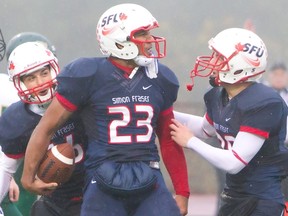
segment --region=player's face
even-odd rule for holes
[[[51,81],[52,77],[51,78],[50,68],[47,66],[44,67],[30,74],[26,75],[25,74],[22,78],[22,81],[25,85],[27,89],[32,89],[42,85],[43,84],[47,82]],[[44,96],[48,93],[49,89],[50,88],[47,88],[36,93],[40,95],[40,96]]]
[[[219,78],[219,74],[225,65],[226,64],[225,60],[223,56],[216,52],[213,55],[213,56],[210,61],[210,64],[213,65],[209,79],[209,82],[211,86],[216,87],[214,86],[219,86],[221,82],[220,82]]]
[[[134,34],[134,38],[137,42],[137,46],[139,50],[139,55],[150,56],[153,54],[152,47],[152,43],[150,42],[154,40],[154,38],[151,34],[150,31],[142,30],[140,30]]]

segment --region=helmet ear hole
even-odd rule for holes
[[[241,70],[238,70],[234,72],[234,75],[237,75],[243,72],[242,68]]]
[[[124,48],[124,46],[118,43],[115,43],[115,45],[119,50],[120,48],[120,50]]]

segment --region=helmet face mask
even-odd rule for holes
[[[212,56],[199,56],[196,61],[194,68],[190,74],[192,81],[192,83],[195,76],[206,77],[214,73],[215,81],[219,86],[223,83],[233,84],[237,83],[255,81],[261,77],[261,74],[265,72],[267,61],[267,56],[268,56],[266,47],[263,41],[254,33],[246,29],[234,28],[223,30],[208,42],[209,44],[209,48],[212,49]]]
[[[229,71],[229,66],[228,61],[225,57],[214,51],[211,56],[198,56],[196,60],[196,62],[193,69],[190,73],[190,78],[193,84],[187,85],[187,90],[191,91],[195,83],[194,82],[194,78],[197,77],[208,77],[209,75],[209,82],[211,86],[215,87],[220,85],[220,82],[219,77],[216,72],[220,73],[221,71],[224,72]]]
[[[14,85],[18,92],[20,99],[26,103],[35,104],[42,104],[51,101],[54,96],[57,80],[56,82],[56,77],[59,72],[59,66],[56,58],[51,51],[45,48],[40,44],[31,42],[27,42],[18,46],[18,47],[14,49],[9,58],[8,67],[8,74],[10,75],[10,79],[13,81]],[[23,81],[24,77],[31,76],[35,73],[40,72],[45,69],[49,79],[46,78],[45,82],[43,82],[35,86],[27,88]],[[49,69],[49,72],[46,70]]]
[[[138,48],[139,52],[139,54],[141,54],[148,58],[162,58],[166,56],[166,40],[165,38],[152,35],[150,35],[150,30],[147,30],[144,29],[140,30],[136,30],[131,32],[130,41],[136,44]],[[138,38],[142,35],[147,35],[149,32],[149,35],[144,38],[146,39],[143,40]],[[148,43],[149,47],[149,51],[147,54],[145,47]]]
[[[0,61],[2,61],[5,55],[6,47],[5,40],[4,42],[4,37],[3,37],[1,29],[0,30]]]
[[[138,40],[134,35],[142,31],[150,31],[150,30],[158,27],[158,21],[154,18],[150,12],[141,6],[134,4],[121,4],[113,7],[104,12],[100,18],[97,27],[97,39],[99,43],[101,51],[104,55],[116,57],[120,59],[128,60],[136,58],[139,54],[139,50],[143,53],[145,57],[150,58],[163,58],[166,54],[166,42],[165,38],[150,35],[152,36],[147,40]],[[153,49],[150,53],[145,52],[144,43],[152,44]]]
[[[230,70],[229,63],[228,65],[229,59],[216,52],[213,52],[211,56],[200,56],[197,58],[195,66],[193,70],[195,71],[196,75],[196,76],[205,77],[210,76],[213,72],[217,71],[222,72],[226,72]]]

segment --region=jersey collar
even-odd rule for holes
[[[124,72],[124,76],[128,78],[130,74],[131,74],[134,69],[135,68],[132,68],[121,65],[115,61],[111,58],[108,58],[109,61],[116,67],[120,69]]]

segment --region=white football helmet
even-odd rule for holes
[[[136,64],[137,61],[142,62],[148,61],[148,65],[154,58],[160,58],[165,57],[166,53],[166,39],[162,37],[153,36],[153,39],[144,42],[147,43],[151,43],[153,46],[153,50],[149,56],[141,56],[139,61],[138,57],[139,51],[137,45],[143,48],[143,41],[136,40],[133,35],[140,30],[145,30],[147,31],[158,27],[159,26],[157,21],[148,10],[136,4],[128,4],[122,4],[112,7],[105,12],[103,14],[98,21],[96,33],[100,48],[103,54],[109,56],[113,56],[122,59],[128,60],[136,58]]]
[[[193,78],[197,76],[204,77],[210,76],[212,73],[217,71],[218,76],[215,77],[215,82],[219,85],[223,82],[231,84],[243,82],[255,81],[261,77],[262,73],[264,73],[266,68],[268,52],[264,43],[256,34],[249,30],[238,28],[230,28],[222,31],[208,42],[210,48],[213,52],[211,56],[199,56],[196,61],[194,68],[191,72],[190,76],[193,84]]]
[[[19,100],[16,89],[14,88],[13,83],[9,80],[9,76],[7,74],[1,73],[0,74],[0,116],[7,107],[13,103]]]
[[[9,57],[8,62],[8,66],[7,70],[11,80],[13,81],[16,88],[18,92],[18,96],[26,103],[35,104],[42,104],[52,100],[55,91],[56,85],[56,77],[59,72],[58,60],[50,50],[46,48],[41,44],[36,42],[26,42],[16,47],[12,52]],[[52,79],[33,88],[27,89],[27,88],[22,81],[22,76],[30,74],[46,66],[49,66]],[[46,90],[48,92],[44,95],[39,95],[39,92],[42,92]]]

